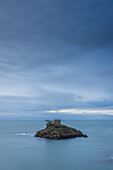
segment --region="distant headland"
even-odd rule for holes
[[[59,119],[55,119],[54,121],[46,120],[46,128],[38,131],[35,136],[35,137],[39,137],[49,139],[66,139],[70,138],[83,137],[88,137],[88,136],[84,134],[79,130],[77,130],[75,129],[62,124],[61,125],[61,120]]]

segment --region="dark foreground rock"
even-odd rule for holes
[[[60,126],[54,125],[50,125],[52,126],[47,127],[44,129],[40,130],[36,133],[35,137],[39,137],[49,139],[66,139],[70,138],[83,137],[88,137],[88,136],[83,134],[80,130],[77,130],[73,128],[69,127],[66,126],[61,124]]]

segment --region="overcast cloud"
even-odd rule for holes
[[[62,113],[62,116],[74,114],[67,111],[70,109],[86,110],[85,115],[89,114],[89,110],[101,110],[102,114],[104,110],[113,110],[113,0],[67,0],[63,1],[59,0],[9,0],[0,0],[0,104],[0,118],[11,118],[15,117],[20,118],[40,118],[53,117],[53,110],[55,112],[54,116],[59,117],[60,116],[59,110],[67,110]],[[104,111],[104,116],[112,112],[108,112]],[[100,113],[94,112],[95,115],[99,115]]]

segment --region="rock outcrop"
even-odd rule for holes
[[[70,138],[83,137],[88,137],[88,136],[83,134],[80,130],[77,130],[73,128],[63,125],[62,124],[59,126],[52,124],[54,125],[49,126],[44,129],[40,130],[36,133],[35,137],[39,137],[49,139],[66,139]]]

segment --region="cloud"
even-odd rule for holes
[[[102,115],[113,115],[113,110],[90,110],[86,109],[88,110],[78,109],[62,109],[60,110],[55,110],[45,111],[48,113],[57,113],[72,114],[76,114],[74,115],[79,114],[77,115],[85,114],[89,114],[92,115],[90,114],[99,115],[97,114]]]
[[[63,1],[57,0],[40,1],[42,0],[27,1],[9,0],[1,0],[0,3],[0,82],[0,100],[2,104],[0,108],[0,115],[9,115],[32,116],[43,115],[48,116],[42,111],[51,110],[80,109],[85,110],[92,108],[96,110],[103,109],[108,110],[112,110],[113,100],[113,54],[113,19],[113,4],[112,0],[107,1],[99,0],[86,1],[80,0],[67,0]]]

